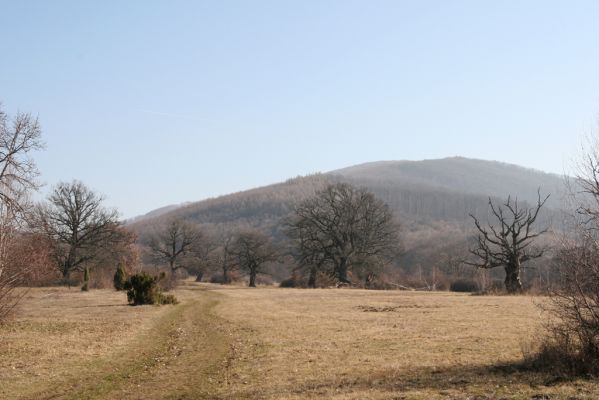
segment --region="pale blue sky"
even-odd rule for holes
[[[0,98],[6,111],[24,110],[39,115],[48,149],[36,156],[47,189],[60,180],[80,179],[108,197],[107,204],[117,206],[126,218],[164,205],[190,201],[280,181],[293,176],[378,160],[437,158],[456,155],[504,161],[561,174],[576,152],[581,136],[593,127],[599,108],[599,1],[323,1],[39,1],[0,1]]]

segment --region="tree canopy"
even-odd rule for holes
[[[349,271],[371,264],[387,262],[396,254],[399,246],[398,227],[388,206],[364,188],[358,188],[342,182],[328,186],[313,197],[302,202],[287,223],[287,233],[295,241],[296,255],[300,264],[309,267],[312,274],[319,270],[326,270],[340,282],[351,283],[348,275]]]

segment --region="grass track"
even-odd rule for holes
[[[20,399],[195,399],[214,398],[215,392],[222,382],[222,372],[229,346],[229,337],[222,322],[213,312],[219,297],[218,293],[194,290],[193,295],[183,295],[184,299],[181,305],[163,307],[162,314],[155,316],[151,327],[135,336],[119,351],[71,367],[78,369],[70,378],[54,380],[44,387],[21,396],[14,396]]]

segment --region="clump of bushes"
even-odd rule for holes
[[[293,276],[289,278],[281,281],[279,285],[282,288],[294,288],[299,286],[299,285],[296,278]]]
[[[167,295],[163,294],[162,288],[158,284],[160,280],[164,278],[165,274],[163,273],[158,276],[153,276],[143,272],[131,276],[125,283],[124,288],[127,292],[128,302],[133,305],[160,304],[177,304],[178,302],[176,298],[171,294]]]
[[[225,278],[222,274],[215,274],[211,276],[209,282],[211,283],[220,284],[224,284],[228,283]]]
[[[301,278],[298,274],[296,270],[294,270],[289,278],[284,280],[280,282],[279,286],[282,288],[293,288],[300,287],[304,286],[302,282],[301,283]]]
[[[124,267],[122,263],[118,263],[116,271],[113,278],[114,289],[115,288],[118,292],[119,291],[125,290],[125,285],[127,281],[127,275]]]
[[[451,282],[449,289],[453,292],[462,292],[471,293],[479,291],[479,285],[474,281],[465,279],[462,279]]]

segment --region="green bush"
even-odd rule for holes
[[[125,286],[127,279],[127,275],[124,267],[122,263],[117,264],[117,268],[113,278],[114,288],[118,291],[120,291],[125,290]]]
[[[172,295],[163,295],[161,287],[157,284],[166,275],[152,276],[144,272],[131,276],[126,282],[124,288],[127,292],[127,297],[130,304],[134,305],[157,304],[177,304],[178,302],[176,298]]]

